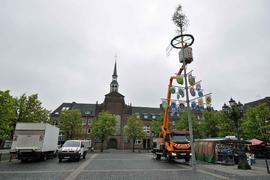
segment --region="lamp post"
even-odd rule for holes
[[[233,121],[235,126],[237,135],[237,139],[240,140],[239,130],[240,126],[239,124],[240,120],[243,116],[243,104],[240,102],[236,103],[236,101],[231,98],[229,102],[229,106],[227,106],[224,102],[223,108],[222,106],[223,111],[228,118]]]
[[[89,126],[89,117],[91,113],[90,111],[86,111],[85,113],[86,117],[85,130],[85,139],[87,139],[87,135]]]
[[[236,101],[231,98],[229,101],[229,106],[228,104],[227,106],[225,102],[223,106],[222,105],[222,109],[225,114],[229,119],[233,121],[236,131],[238,143],[237,144],[237,151],[239,160],[238,165],[238,169],[251,169],[250,165],[248,164],[246,155],[243,148],[244,148],[244,145],[240,146],[241,140],[239,130],[240,132],[240,121],[243,116],[243,110],[244,112],[243,104],[240,102],[236,103]]]

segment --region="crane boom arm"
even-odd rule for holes
[[[168,133],[169,128],[168,130],[169,118],[169,111],[171,100],[171,89],[173,80],[176,79],[176,76],[171,76],[169,82],[168,88],[167,99],[167,104],[168,104],[166,108],[165,109],[163,120],[163,125],[161,126],[162,134],[166,133],[167,131]],[[177,75],[181,75],[182,72],[184,68],[184,65],[182,65],[182,66],[179,70],[177,74]]]

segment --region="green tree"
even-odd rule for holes
[[[12,129],[11,125],[15,118],[16,118],[15,103],[15,99],[11,96],[9,91],[0,91],[0,144],[1,146],[2,141],[10,138],[10,134],[12,130]]]
[[[17,115],[16,122],[48,122],[49,120],[49,111],[42,107],[42,103],[41,102],[38,98],[38,94],[34,94],[29,96],[26,96],[26,94],[23,94],[23,95],[16,99],[16,109]]]
[[[92,135],[95,140],[100,140],[101,142],[101,152],[103,152],[103,148],[104,142],[108,137],[115,134],[116,130],[116,122],[117,124],[116,118],[113,114],[106,112],[101,112],[94,120],[92,124]]]
[[[188,124],[188,113],[186,112],[184,112],[180,114],[180,118],[177,122],[176,120],[175,127],[175,129],[178,130],[187,130],[189,129]],[[202,134],[200,126],[200,121],[196,120],[194,113],[191,113],[192,124],[193,130],[194,139],[199,138],[203,137],[202,136]]]
[[[81,113],[78,109],[69,109],[71,110],[67,110],[63,111],[60,115],[60,119],[59,124],[60,129],[64,131],[65,138],[66,140],[80,138],[82,130],[82,126]]]
[[[241,124],[242,130],[241,128],[243,136],[248,139],[257,138],[266,142],[269,142],[270,136],[270,106],[265,103],[264,103],[254,107],[250,107],[246,110],[244,114],[244,118]]]
[[[224,113],[223,111],[219,111],[217,112],[216,112],[215,116],[217,120],[218,124],[217,123],[218,132],[218,136],[220,137],[231,136],[235,135],[234,122],[227,117]]]
[[[133,115],[129,116],[128,119],[127,126],[125,128],[124,132],[127,137],[131,140],[132,140],[133,146],[133,151],[134,153],[134,148],[135,142],[136,140],[145,138],[146,136],[146,134],[143,129],[143,124],[142,120],[138,119],[134,113]]]
[[[17,121],[18,122],[48,122],[49,120],[49,111],[44,108],[41,106],[42,104],[40,100],[39,101],[38,96],[39,95],[35,94],[28,96],[25,95],[27,94],[23,94],[21,97],[17,98],[15,98],[15,103],[14,108],[16,113],[16,117],[14,118],[10,124],[11,128],[11,138],[13,134],[16,126]]]
[[[161,127],[163,123],[163,114],[162,114],[159,119],[155,120],[152,121],[151,126],[151,131],[154,135],[155,137],[159,137],[159,135],[161,131]]]
[[[218,137],[219,133],[219,127],[218,129],[219,121],[219,116],[218,112],[212,111],[204,111],[203,114],[203,118],[201,122],[201,126],[200,126],[203,137],[204,138]]]

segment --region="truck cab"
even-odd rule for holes
[[[169,154],[170,158],[185,159],[186,163],[187,162],[190,160],[191,154],[191,147],[189,137],[189,132],[187,131],[173,131],[169,132],[169,138],[167,142],[165,143],[167,147],[167,149],[171,149],[171,151]]]
[[[59,162],[62,162],[62,159],[71,159],[75,160],[80,161],[81,157],[84,159],[85,159],[87,152],[87,146],[86,148],[82,140],[67,140],[59,150],[58,153]]]
[[[164,138],[155,138],[153,141],[153,148],[152,152],[157,160],[161,160],[161,157],[166,157],[169,161],[175,159],[185,159],[186,163],[190,160],[191,154],[191,147],[189,137],[189,132],[187,131],[169,131],[164,134]]]

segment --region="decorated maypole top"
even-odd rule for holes
[[[187,111],[189,105],[190,102],[192,110],[200,110],[200,111],[204,110],[206,104],[207,109],[211,109],[211,101],[212,103],[211,93],[205,94],[204,90],[201,86],[201,81],[196,81],[196,77],[191,74],[194,71],[186,72],[186,66],[192,62],[193,62],[193,57],[191,45],[194,43],[194,37],[190,34],[184,33],[188,25],[188,20],[186,16],[182,11],[182,7],[183,6],[179,5],[173,15],[172,19],[174,23],[179,29],[177,29],[178,35],[173,38],[170,43],[171,47],[176,48],[174,49],[179,49],[179,63],[183,65],[179,70],[175,77],[171,77],[171,79],[176,79],[178,85],[171,84],[169,88],[170,88],[170,96],[167,96],[167,99],[162,99],[162,104],[164,108],[170,105],[170,113]],[[189,94],[193,98],[189,100]],[[172,95],[177,95],[174,99]],[[181,74],[183,70],[185,73]]]

